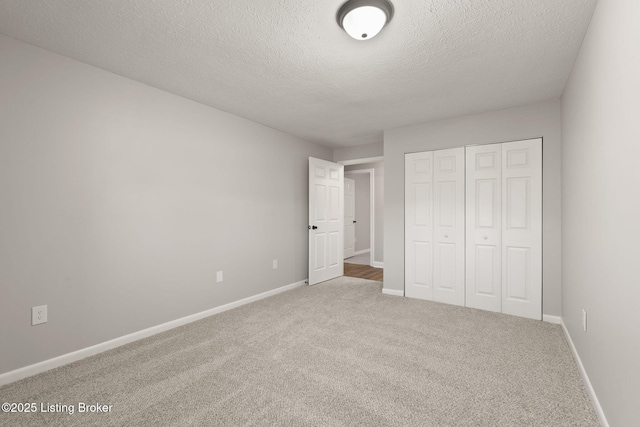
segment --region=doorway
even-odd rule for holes
[[[354,180],[356,197],[355,204],[355,223],[356,229],[353,253],[346,252],[344,262],[344,276],[365,278],[370,280],[383,281],[383,254],[382,250],[383,236],[383,182],[384,172],[383,157],[357,160],[340,161],[345,167],[345,178],[350,178]],[[347,221],[347,206],[345,197],[345,221]]]
[[[309,157],[309,285],[319,283],[342,275],[380,281],[383,277],[383,217],[384,213],[383,200],[383,157],[378,157],[358,160],[340,161],[336,163]],[[344,174],[345,170],[356,175],[368,175],[370,199],[369,220],[369,265],[354,265],[344,262],[345,224]]]

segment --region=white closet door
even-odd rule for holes
[[[429,300],[433,300],[433,208],[432,204],[433,194],[433,152],[405,154],[405,296]]]
[[[501,313],[502,292],[501,269],[501,259],[502,255],[501,244],[501,176],[502,144],[493,144],[489,145],[466,147],[466,306]]]
[[[433,265],[434,301],[464,306],[465,302],[465,249],[465,216],[464,201],[465,170],[464,147],[454,149],[433,151],[433,194],[433,215],[434,219],[433,236],[434,248]]]
[[[502,290],[503,294],[502,309],[503,313],[541,320],[542,290],[542,139],[533,139],[502,144],[502,266]]]

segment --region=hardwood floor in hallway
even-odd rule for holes
[[[383,281],[383,268],[375,268],[370,266],[357,264],[351,264],[344,262],[344,276],[354,277],[372,280],[379,281]]]

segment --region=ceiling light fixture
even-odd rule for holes
[[[353,38],[357,40],[368,40],[378,34],[387,23],[391,20],[394,11],[393,6],[388,0],[349,0],[338,9],[337,18],[338,24]]]

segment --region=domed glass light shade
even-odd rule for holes
[[[340,7],[337,16],[337,20],[340,26],[353,38],[357,40],[368,40],[378,34],[382,29],[391,19],[393,15],[393,6],[388,0],[349,0]]]

